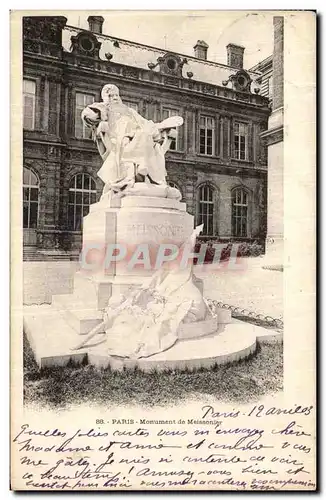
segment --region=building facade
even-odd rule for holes
[[[260,95],[268,98],[269,100],[270,107],[272,107],[273,99],[273,55],[270,56],[261,61],[250,69],[251,71],[260,73],[260,75],[257,79],[257,82],[260,86]]]
[[[190,213],[194,215],[196,224],[204,223],[203,238],[223,241],[264,240],[266,235],[267,150],[261,134],[266,129],[270,112],[268,96],[260,94],[261,72],[243,69],[243,47],[231,44],[226,47],[227,64],[209,61],[207,57],[209,47],[203,40],[197,40],[193,55],[188,56],[104,35],[102,29],[104,19],[100,16],[88,16],[89,31],[66,25],[66,18],[59,16],[25,17],[23,21],[23,209],[24,244],[26,258],[36,251],[54,255],[64,252],[78,254],[81,243],[82,219],[88,212],[90,204],[99,200],[104,185],[96,174],[101,165],[101,159],[87,129],[83,125],[80,115],[86,105],[99,100],[101,88],[108,83],[118,85],[124,103],[135,109],[145,118],[158,122],[173,114],[184,117],[184,123],[166,155],[166,165],[169,184],[179,189]]]

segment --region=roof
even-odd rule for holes
[[[261,61],[251,68],[250,69],[251,71],[263,73],[271,68],[273,60],[273,55],[271,55]]]
[[[219,63],[213,61],[203,60],[190,55],[181,54],[176,52],[169,51],[155,47],[102,34],[93,33],[101,44],[100,54],[100,58],[105,60],[105,54],[108,53],[112,54],[111,61],[120,64],[146,69],[148,70],[148,63],[156,63],[158,57],[162,57],[167,53],[174,53],[187,60],[182,69],[182,76],[186,78],[189,71],[193,73],[193,80],[197,80],[215,85],[222,85],[222,81],[227,79],[233,74],[237,73],[238,69]],[[67,25],[63,31],[62,41],[64,50],[71,51],[71,37],[76,35],[81,32],[90,32],[86,30]],[[254,82],[259,78],[260,73],[252,70],[247,70]],[[158,67],[154,70],[158,71]]]

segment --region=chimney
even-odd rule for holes
[[[227,65],[238,69],[243,69],[243,56],[245,48],[241,46],[231,43],[229,43],[226,48],[227,48]]]
[[[89,25],[89,31],[94,32],[92,33],[102,34],[102,28],[104,20],[105,19],[101,16],[89,16],[87,20]]]
[[[203,60],[207,60],[207,51],[209,47],[207,43],[206,42],[202,40],[198,40],[195,46],[194,47],[194,53],[195,57]]]

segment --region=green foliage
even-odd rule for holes
[[[258,257],[264,253],[264,249],[262,245],[257,241],[250,242],[228,241],[221,241],[217,239],[203,240],[205,239],[198,238],[195,247],[195,252],[199,252],[201,244],[205,243],[207,246],[205,261],[206,263],[211,262],[214,258],[215,251],[213,247],[214,244],[219,244],[223,245],[220,260],[225,261],[229,259],[231,254],[232,248],[235,244],[239,244],[237,251],[237,257]],[[196,259],[194,259],[194,263],[196,263]]]

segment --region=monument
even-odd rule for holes
[[[102,88],[102,101],[86,106],[80,119],[92,130],[92,136],[103,162],[98,174],[105,184],[100,201],[92,205],[83,222],[83,244],[80,260],[80,269],[75,273],[73,293],[53,296],[51,305],[24,307],[24,328],[39,366],[63,365],[72,360],[77,362],[86,361],[99,367],[123,368],[136,366],[143,370],[207,367],[244,358],[255,351],[257,340],[280,338],[278,333],[232,319],[230,311],[211,307],[205,299],[202,281],[195,277],[192,262],[195,239],[203,227],[194,228],[194,217],[187,212],[179,191],[166,183],[165,154],[183,121],[182,117],[173,116],[159,123],[147,120],[122,103],[117,86],[109,84]]]

